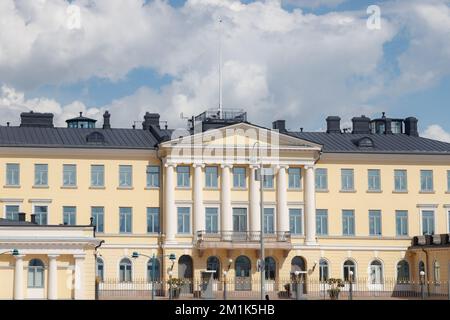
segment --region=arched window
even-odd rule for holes
[[[102,133],[95,131],[91,133],[86,137],[86,141],[91,144],[101,144],[105,143],[105,138]]]
[[[272,257],[266,257],[265,260],[265,279],[268,280],[275,280],[276,276],[276,262],[274,258]]]
[[[131,261],[127,258],[125,258],[121,260],[119,266],[119,276],[120,282],[131,282],[132,280],[132,266]]]
[[[244,256],[239,256],[236,260],[235,264],[236,276],[237,277],[250,277],[251,265],[251,263],[248,257]]]
[[[213,278],[217,280],[218,279],[220,278],[220,262],[218,258],[214,256],[211,256],[207,258],[206,269],[211,271],[215,271],[214,275],[213,273]]]
[[[423,261],[419,261],[419,275],[421,271],[424,271],[425,273],[425,265]]]
[[[370,283],[373,284],[382,284],[383,282],[383,271],[381,262],[377,260],[375,260],[371,262],[369,269]]]
[[[435,284],[439,284],[440,282],[440,263],[438,261],[434,261],[433,269],[434,279]]]
[[[99,281],[103,282],[104,280],[104,263],[102,259],[101,258],[97,258],[96,261],[96,275],[99,280]]]
[[[292,259],[291,264],[291,272],[300,271],[306,271],[306,264],[305,259],[299,256],[296,256]]]
[[[156,258],[151,258],[147,263],[147,276],[148,282],[153,282],[151,281],[159,282],[161,277],[160,263],[158,259]]]
[[[329,266],[327,260],[323,259],[322,258],[319,262],[319,280],[322,281],[327,281],[329,277]]]
[[[45,270],[44,264],[41,260],[37,259],[33,259],[29,261],[28,272],[28,288],[44,288],[44,268]]]
[[[408,282],[410,279],[409,263],[405,260],[401,260],[397,265],[397,282],[399,283],[404,282]]]
[[[350,271],[354,272],[353,273],[352,282],[356,277],[356,267],[355,263],[351,260],[346,260],[343,265],[344,279],[345,281],[349,281],[350,277]]]

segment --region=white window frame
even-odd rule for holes
[[[302,190],[302,175],[303,171],[301,167],[289,167],[287,170],[288,176],[288,189],[291,190]],[[289,170],[299,170],[299,186],[297,187],[291,187],[289,184],[290,179],[289,178],[290,177]]]
[[[394,169],[394,192],[407,192],[408,190],[408,170],[404,169]],[[405,174],[405,182],[404,180],[405,185],[403,189],[397,189],[396,186],[396,173],[398,172],[404,172]]]
[[[75,208],[75,224],[67,224],[70,225],[77,225],[78,219],[77,214],[78,210],[77,206],[73,205],[65,205],[63,206],[62,207],[62,222],[64,225],[64,208]]]
[[[34,202],[32,206],[32,211],[35,216],[36,214],[36,210],[35,210],[37,206],[46,206],[47,208],[47,225],[51,224],[50,223],[50,203],[48,202],[41,202],[43,203],[38,202]]]
[[[369,236],[374,237],[382,237],[383,233],[383,217],[382,210],[380,209],[369,209],[368,212],[369,230]],[[379,213],[380,223],[380,234],[370,234],[370,218],[371,212],[377,212]],[[355,227],[356,229],[356,226]]]
[[[63,164],[62,167],[62,186],[65,187],[76,187],[77,185],[77,165],[75,164]],[[67,186],[64,182],[64,176],[65,172],[64,170],[66,166],[68,166],[75,167],[75,171],[74,184],[67,184]]]
[[[127,256],[123,256],[118,259],[116,268],[117,272],[117,278],[119,281],[119,283],[130,283],[125,281],[124,282],[120,282],[120,264],[123,259],[128,259],[131,263],[131,283],[134,279],[135,273],[135,264],[132,258]]]
[[[5,186],[8,187],[20,187],[21,183],[21,167],[20,163],[5,163]],[[8,165],[17,165],[18,167],[18,184],[9,184],[8,181]]]
[[[231,226],[232,230],[230,231],[235,232],[240,232],[242,231],[234,231],[234,209],[245,209],[246,211],[246,230],[242,232],[248,232],[250,231],[250,214],[249,207],[248,205],[232,204],[231,212],[232,218],[232,224]],[[228,231],[230,230],[226,230],[224,231]]]
[[[344,271],[344,263],[348,260],[353,262],[354,266],[354,270],[355,270],[353,275],[353,279],[357,279],[358,275],[359,275],[358,264],[354,258],[350,257],[345,257],[341,263],[341,272],[342,278],[345,282]]]
[[[125,164],[123,165],[119,165],[119,185],[118,183],[119,188],[132,188],[133,186],[133,167],[134,166]],[[123,173],[127,174],[129,173],[129,184],[121,184],[121,177]],[[122,169],[130,169],[130,171],[128,172],[129,171],[122,172],[121,168]],[[125,179],[125,182],[127,182],[127,179]],[[125,174],[125,178],[127,177]]]
[[[327,191],[328,189],[328,185],[329,181],[328,176],[328,169],[326,168],[316,168],[315,173],[315,190],[318,191]],[[317,174],[318,170],[324,170],[325,174],[325,176],[326,188],[319,188],[316,183],[317,179]]]
[[[188,204],[181,203],[177,204],[176,205],[176,235],[180,237],[185,237],[192,236],[193,232],[193,212],[192,205]],[[189,208],[189,217],[190,225],[189,232],[187,233],[179,233],[178,230],[178,209],[181,208]]]
[[[124,235],[129,234],[133,234],[133,207],[124,206],[120,206],[118,211],[119,215],[119,225],[118,223],[119,231],[118,229],[119,233],[120,234]],[[120,221],[121,219],[121,210],[122,208],[127,209],[131,209],[130,212],[130,231],[123,231],[119,230],[121,229]]]
[[[328,236],[329,234],[329,210],[327,209],[316,208],[315,216],[316,222],[316,232],[318,236]],[[327,224],[326,222],[327,232],[325,233],[318,233],[317,230],[317,214],[319,210],[324,211],[326,212]]]
[[[205,166],[204,172],[205,180],[205,188],[208,189],[218,189],[219,187],[219,167],[214,165],[207,165],[209,166]],[[207,176],[208,178],[207,168],[215,168],[216,170],[216,179],[217,185],[215,186],[208,186],[207,183]]]
[[[176,188],[186,189],[190,189],[191,187],[191,166],[182,164],[184,165],[177,165],[176,170],[175,168],[176,178]],[[178,184],[180,176],[179,178],[180,173],[183,177],[186,174],[187,174],[187,180],[185,179],[183,178],[183,185],[180,185]],[[178,172],[179,168],[188,168],[188,172]],[[185,185],[185,182],[187,181],[187,185]]]
[[[426,211],[432,211],[433,213],[433,218],[434,226],[433,224],[434,234],[436,234],[436,212],[437,212],[436,207],[432,206],[434,207],[420,207],[419,210],[419,221],[420,231],[420,235],[423,235],[423,222],[422,224],[423,218],[423,212]]]
[[[204,207],[205,225],[205,233],[206,231],[206,209],[208,208],[212,208],[217,209],[218,222],[217,225],[218,230],[217,234],[220,234],[221,232],[221,218],[220,205],[218,205],[204,204],[203,209]],[[216,233],[211,233],[214,234]]]
[[[10,201],[12,202],[6,202],[3,207],[3,218],[5,219],[7,218],[6,213],[7,213],[6,211],[6,207],[9,206],[17,206],[19,207],[19,211],[18,211],[20,214],[21,210],[21,203],[23,202],[16,202]]]
[[[289,232],[290,230],[290,210],[293,209],[299,209],[301,213],[301,217],[300,220],[302,225],[301,226],[302,228],[301,233],[292,233],[291,236],[294,237],[303,237],[305,234],[305,215],[304,206],[288,206],[287,211],[288,216]]]
[[[356,190],[355,185],[355,170],[351,168],[341,168],[341,191],[348,192],[354,191]],[[344,188],[344,171],[351,171],[352,173],[352,188]]]
[[[273,224],[274,228],[273,233],[264,233],[267,234],[274,234],[276,235],[278,227],[277,229],[277,210],[276,205],[264,205],[264,209],[273,209],[273,216],[274,220]],[[263,213],[263,218],[265,218],[265,213]]]
[[[368,184],[368,191],[371,192],[377,192],[382,191],[381,183],[382,185],[381,176],[381,170],[379,169],[369,169],[367,170]],[[371,178],[375,178],[378,179],[378,188],[372,189],[371,188]],[[379,174],[376,176],[371,176],[370,173],[372,172],[376,172]]]

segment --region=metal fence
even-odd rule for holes
[[[120,282],[115,279],[109,279],[96,284],[96,295],[98,299],[153,299],[180,299],[204,299],[207,288],[212,292],[212,296],[207,297],[214,299],[260,299],[260,279],[239,279],[215,280],[209,283],[198,280],[182,279],[168,283],[168,281],[148,282],[144,279],[137,279],[132,282]],[[351,282],[344,282],[343,287],[339,287],[339,292],[336,298],[340,300],[347,299],[449,299],[449,282],[424,282],[404,281],[400,282],[395,279],[385,279],[380,283],[374,283],[365,278],[358,278]],[[281,279],[279,280],[267,280],[265,286],[265,294],[269,300],[280,299],[319,299],[328,300],[332,299],[332,285],[313,279],[297,282],[291,279]]]

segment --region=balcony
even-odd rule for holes
[[[217,233],[208,233],[205,231],[197,231],[196,246],[199,249],[221,248],[224,249],[260,249],[261,231],[247,231],[243,232],[231,231],[220,231]],[[281,249],[286,250],[291,249],[291,236],[290,232],[280,231],[276,231],[276,232],[264,234],[265,249]]]

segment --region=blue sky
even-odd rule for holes
[[[422,132],[431,126],[440,127],[442,140],[446,138],[445,132],[450,132],[450,125],[446,119],[450,119],[450,62],[441,56],[446,49],[444,40],[432,28],[432,21],[450,22],[449,1],[430,0],[430,7],[420,7],[419,1],[311,0],[284,0],[280,8],[261,0],[259,8],[247,0],[241,0],[242,7],[237,11],[230,0],[225,6],[213,1],[198,0],[185,7],[185,0],[170,0],[158,5],[151,1],[142,9],[148,16],[142,21],[154,24],[141,40],[132,38],[126,46],[114,40],[102,44],[103,51],[91,44],[92,48],[58,64],[51,62],[51,55],[33,48],[43,63],[28,58],[4,67],[0,58],[0,71],[6,70],[4,77],[0,74],[0,84],[5,88],[3,94],[5,118],[11,117],[13,110],[24,108],[54,108],[61,117],[75,114],[77,108],[98,118],[104,109],[117,109],[119,114],[127,114],[125,109],[129,108],[132,120],[141,116],[145,108],[157,108],[163,117],[177,125],[180,111],[186,114],[195,113],[207,108],[215,107],[215,44],[210,41],[202,52],[198,47],[201,39],[217,35],[212,16],[224,16],[229,26],[227,40],[230,44],[224,51],[225,76],[233,74],[242,83],[224,83],[225,100],[233,107],[237,105],[246,109],[274,110],[270,118],[261,116],[261,112],[256,113],[254,121],[268,126],[274,117],[288,118],[294,109],[299,111],[287,122],[291,128],[322,129],[324,117],[329,114],[342,115],[346,121],[353,115],[365,113],[373,117],[385,110],[391,117],[404,117],[413,115],[419,118]],[[336,59],[333,51],[322,50],[318,60],[313,56],[299,58],[299,65],[290,56],[284,66],[281,58],[277,62],[270,50],[279,55],[290,51],[290,47],[273,47],[262,53],[259,45],[269,37],[271,46],[277,39],[276,32],[280,32],[280,41],[289,44],[289,37],[302,39],[301,45],[313,47],[328,46],[330,42],[322,43],[321,36],[334,40],[345,32],[366,41],[364,37],[349,30],[337,31],[327,29],[326,23],[332,14],[338,14],[340,21],[347,16],[362,24],[367,7],[374,4],[380,5],[382,17],[387,23],[372,41],[367,40],[367,51],[349,38],[342,37],[336,43]],[[275,24],[268,31],[269,20],[251,35],[237,35],[248,31],[245,26],[272,12],[275,20],[282,15],[293,21],[288,32],[278,30]],[[18,11],[31,15],[31,23],[40,24],[39,15],[22,4]],[[157,19],[154,12],[171,15],[173,26]],[[306,20],[314,34],[308,34],[294,25]],[[419,17],[419,26],[410,24],[408,9]],[[20,76],[30,65],[38,70],[27,78]],[[288,74],[293,68],[306,78],[296,83],[295,75]],[[34,36],[51,42],[51,37],[43,37],[48,30],[42,25],[42,33]],[[422,12],[440,15],[443,7],[445,12],[435,20],[429,19]],[[140,9],[136,6],[129,11],[130,22]],[[356,47],[355,57],[345,49],[346,44]],[[319,64],[310,68],[310,62],[303,67],[300,60],[309,60]],[[437,45],[426,50],[420,50],[421,41],[428,42],[423,45]],[[105,9],[104,14],[107,19],[114,19],[114,13]],[[0,47],[8,48],[12,44],[0,38]],[[427,74],[428,80],[416,80],[421,73]],[[141,48],[147,40],[149,55],[145,58],[145,48]],[[94,0],[100,6],[107,6],[105,0]],[[23,97],[13,103],[8,100],[17,95]],[[321,97],[322,91],[329,92],[332,98]],[[23,29],[24,36],[30,36],[31,30]],[[248,74],[248,79],[233,73]],[[115,1],[111,1],[111,6],[121,6]],[[82,7],[82,1],[71,2]],[[244,39],[242,49],[237,45]],[[249,52],[254,49],[254,60]],[[311,115],[308,108],[317,111]],[[428,50],[436,50],[435,56]],[[59,43],[51,45],[58,49]],[[317,91],[316,97],[310,91]]]

